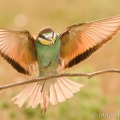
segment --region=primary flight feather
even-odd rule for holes
[[[15,68],[19,72],[31,76],[35,73],[36,69],[38,68],[40,74],[36,77],[41,77],[58,74],[58,70],[60,69],[62,70],[67,69],[79,63],[87,58],[94,52],[100,48],[111,39],[117,33],[120,28],[120,15],[96,21],[85,23],[80,23],[67,27],[65,31],[59,35],[54,32],[49,26],[41,30],[35,39],[28,31],[17,31],[2,29],[0,29],[0,55]],[[45,112],[49,102],[54,105],[58,103],[58,102],[62,102],[66,100],[66,98],[71,98],[75,92],[78,92],[83,85],[79,83],[70,80],[64,77],[52,79],[46,81],[42,81],[29,84],[30,85],[19,94],[12,98],[12,101],[19,106],[23,105],[28,98],[28,102],[27,107],[35,108],[39,103],[41,106],[41,112]]]

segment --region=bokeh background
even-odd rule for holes
[[[55,106],[49,105],[46,114],[40,114],[40,105],[35,109],[27,108],[26,110],[25,106],[20,108],[16,105],[11,102],[11,97],[16,94],[24,88],[26,87],[26,85],[8,89],[6,89],[0,92],[0,119],[3,120],[98,120],[96,119],[103,120],[120,120],[120,74],[114,73],[110,73],[108,74],[100,75],[90,79],[83,77],[70,78],[86,85],[82,88],[80,92],[76,93],[73,98],[69,99],[66,101]],[[50,26],[54,29],[55,32],[60,33],[68,26],[75,23],[82,22],[86,22],[108,17],[120,14],[120,0],[62,0],[58,1],[54,0],[36,0],[32,1],[28,0],[3,0],[5,1],[0,0],[0,28],[3,28],[17,30],[23,30],[25,29],[30,31],[34,35],[38,34],[38,33],[43,27]],[[88,59],[66,72],[92,72],[103,69],[116,68],[120,68],[120,32],[114,39],[93,55]],[[0,85],[3,85],[20,81],[24,81],[30,79],[30,78],[21,74],[16,72],[9,64],[0,57]]]

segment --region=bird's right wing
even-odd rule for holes
[[[34,70],[35,70],[37,66],[36,59],[37,59],[35,45],[35,40],[28,31],[17,31],[2,29],[0,29],[0,55],[15,68],[18,72],[29,75],[32,75]]]

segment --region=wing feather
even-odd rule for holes
[[[66,69],[71,67],[79,63],[90,56],[90,55],[101,47],[107,42],[112,39],[115,34],[120,30],[120,15],[100,20],[91,22],[83,23],[76,24],[69,27],[59,36],[61,41],[60,58],[60,64],[62,68]]]
[[[31,75],[33,74],[33,71],[36,67],[37,69],[36,58],[37,60],[36,53],[35,44],[35,40],[28,31],[17,31],[2,29],[0,29],[0,55],[8,62],[19,72],[24,74]]]

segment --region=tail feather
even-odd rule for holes
[[[63,80],[61,79],[65,85],[68,85],[66,87],[73,93],[75,93],[79,91],[80,89],[78,88],[82,87],[81,84],[77,84],[79,83],[75,84],[77,83],[69,80],[70,79],[65,78],[65,80]],[[73,88],[73,86],[74,86],[74,87]]]
[[[29,94],[29,98],[30,98],[26,107],[28,108],[28,107],[32,106],[35,100],[35,99],[38,89],[39,85],[38,87],[37,83],[34,84],[36,84],[34,89],[31,90]]]
[[[41,88],[38,84],[37,86],[38,87],[36,95],[34,102],[33,100],[32,108],[36,108],[39,103],[40,93]]]
[[[64,77],[56,79],[54,79],[43,81],[32,83],[25,89],[19,94],[17,95],[13,98],[12,97],[12,102],[13,100],[16,105],[17,103],[20,108],[25,102],[29,97],[29,100],[27,106],[27,107],[31,107],[33,108],[37,107],[38,104],[42,105],[41,106],[41,112],[45,112],[47,107],[49,104],[49,102],[54,105],[58,103],[58,102],[62,102],[66,100],[67,98],[71,98],[73,95],[73,93],[77,92],[81,89],[80,88],[84,86],[84,85],[70,80]],[[44,81],[45,83],[43,89],[42,88]]]
[[[30,91],[34,88],[35,88],[36,83],[32,84],[31,84],[19,94],[13,98],[12,97],[12,102],[13,100],[16,105],[17,103],[20,108],[24,103],[26,100],[28,96],[27,96],[29,92],[30,94]],[[17,99],[18,98],[20,99]],[[23,103],[23,104],[22,105],[22,103]]]
[[[58,103],[56,89],[55,91],[55,86],[53,80],[52,83],[50,87],[50,103],[54,105]]]
[[[73,94],[70,90],[68,84],[66,86],[66,83],[65,85],[63,81],[64,80],[65,81],[65,79],[64,79],[62,80],[60,77],[58,81],[59,81],[59,84],[62,90],[61,93],[62,91],[65,97],[66,98],[70,98],[74,95]],[[73,85],[73,87],[74,87],[74,86]]]
[[[57,98],[59,102],[61,102],[65,101],[65,97],[63,92],[58,82],[56,82],[55,86],[56,90]],[[52,102],[51,103],[52,105]],[[53,102],[53,104],[54,104],[54,103]]]

